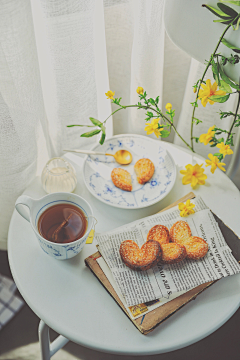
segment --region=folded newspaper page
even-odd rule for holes
[[[129,315],[132,320],[135,320],[140,317],[147,314],[148,313],[161,306],[172,300],[186,292],[187,291],[183,291],[170,295],[168,299],[163,297],[163,298],[132,306],[128,307],[123,296],[122,295],[119,288],[118,287],[108,266],[102,256],[96,259],[96,260],[99,265],[112,286],[113,287]]]
[[[230,249],[226,243],[217,223],[213,215],[199,196],[192,200],[195,205],[195,214],[181,219],[177,206],[161,213],[136,221],[118,228],[114,230],[96,235],[96,239],[99,245],[99,249],[103,257],[111,271],[114,279],[128,307],[144,303],[161,298],[168,299],[171,295],[181,291],[187,291],[201,284],[235,274],[240,272],[240,266],[232,254]],[[120,245],[122,241],[131,239],[137,243],[140,247],[146,242],[148,231],[155,225],[159,224],[164,225],[170,229],[173,224],[180,220],[184,220],[189,224],[193,236],[198,236],[203,238],[209,244],[209,250],[206,256],[199,260],[184,259],[182,262],[175,264],[159,264],[153,268],[146,271],[140,272],[135,271],[127,267],[123,262],[120,256],[119,251]]]

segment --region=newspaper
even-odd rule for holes
[[[107,278],[119,297],[128,314],[132,320],[136,320],[138,318],[143,316],[157,308],[178,297],[185,293],[187,291],[183,291],[170,295],[168,299],[166,298],[157,299],[152,301],[128,307],[123,296],[122,295],[118,287],[108,266],[102,256],[96,259],[96,260]]]
[[[153,268],[142,272],[133,271],[123,263],[119,253],[119,248],[122,241],[130,239],[134,241],[141,247],[146,241],[148,232],[154,225],[161,224],[169,228],[178,220],[184,220],[179,216],[179,211],[177,206],[161,213],[145,218],[123,226],[112,231],[99,234],[96,237],[99,247],[101,253],[112,273],[115,281],[128,307],[158,299],[163,298],[169,299],[171,295],[181,291],[187,291],[201,284],[235,274],[240,272],[240,266],[232,254],[230,249],[226,243],[217,223],[213,215],[199,196],[192,200],[195,205],[195,214],[189,216],[183,219],[189,224],[193,236],[198,236],[203,238],[209,244],[209,250],[206,256],[199,260],[186,259],[179,263],[175,264],[157,265]]]

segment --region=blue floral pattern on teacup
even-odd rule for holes
[[[62,260],[68,259],[74,256],[80,252],[84,246],[86,241],[85,237],[83,240],[77,243],[74,245],[71,243],[67,244],[63,246],[63,245],[60,246],[54,243],[50,244],[49,244],[45,242],[39,237],[38,238],[39,242],[42,249],[45,253],[55,258]]]
[[[114,154],[117,150],[124,149],[129,150],[133,156],[133,160],[131,164],[127,166],[121,166],[115,162],[112,157],[102,156],[95,157],[91,155],[87,157],[84,164],[84,178],[86,186],[93,195],[101,201],[113,206],[124,208],[139,208],[151,205],[163,199],[169,192],[175,183],[176,175],[176,167],[173,160],[160,141],[149,138],[145,136],[133,135],[120,135],[107,140],[102,146],[98,145],[93,149],[96,151]],[[134,170],[134,164],[141,158],[148,158],[155,164],[155,172],[152,178],[148,183],[141,185],[137,182]],[[114,186],[111,179],[111,174],[112,168],[121,167],[130,172],[132,178],[133,188],[131,192],[124,191]]]

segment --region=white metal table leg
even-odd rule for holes
[[[40,319],[39,328],[39,338],[42,360],[50,360],[53,355],[60,349],[64,346],[66,345],[69,340],[61,335],[60,335],[51,343],[50,344],[49,333],[49,327],[41,320]]]

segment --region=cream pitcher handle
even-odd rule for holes
[[[22,205],[24,205],[28,207],[30,212],[31,210],[31,208],[35,200],[34,200],[30,197],[26,195],[21,195],[17,200],[15,204],[15,207],[19,214],[28,221],[30,222],[30,218],[29,214],[26,210]]]

